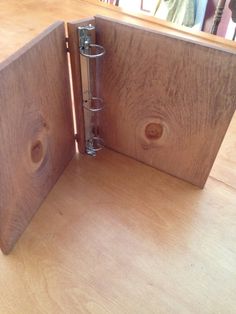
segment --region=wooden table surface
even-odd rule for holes
[[[9,256],[0,255],[0,314],[63,313],[156,313],[236,313],[236,116],[234,116],[210,176],[204,190],[200,190],[188,184],[119,154],[106,150],[100,153],[96,159],[81,155],[72,161],[36,215],[14,250]],[[29,0],[15,1],[0,1],[0,60],[4,59],[50,24],[56,20],[72,20],[92,16],[97,13],[102,13],[102,9],[80,0]]]

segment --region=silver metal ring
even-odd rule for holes
[[[93,150],[96,152],[101,150],[104,146],[104,140],[101,138],[97,136],[95,136],[90,139],[91,140],[93,144]],[[94,147],[95,145],[98,147]]]
[[[80,54],[85,57],[90,58],[95,58],[103,56],[105,54],[105,50],[103,46],[95,44],[89,44],[89,48],[87,49],[92,48],[97,48],[95,49],[101,52],[95,54],[91,54],[85,53],[85,50],[82,46],[80,49]]]
[[[98,97],[92,97],[88,100],[84,100],[83,103],[83,107],[87,110],[92,112],[96,112],[101,111],[104,107],[103,103],[103,99]],[[93,106],[89,107],[88,108],[87,103],[89,103],[89,102],[93,103],[98,104],[97,106]]]
[[[86,153],[91,156],[96,156],[96,152],[101,151],[104,146],[104,140],[101,138],[97,136],[93,136],[95,137],[91,137],[87,142],[86,149]]]

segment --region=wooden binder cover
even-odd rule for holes
[[[157,31],[134,26],[102,17],[95,17],[97,43],[105,47],[106,51],[103,62],[103,74],[100,78],[101,93],[105,103],[105,108],[101,116],[102,120],[101,127],[106,146],[202,187],[208,176],[235,109],[236,103],[236,90],[235,86],[236,74],[236,55],[232,53],[221,51],[211,47],[204,46],[178,38],[172,38]]]
[[[0,106],[1,110],[0,121],[1,146],[0,153],[0,247],[4,253],[8,253],[17,239],[23,231],[33,215],[67,164],[74,154],[74,140],[67,58],[65,43],[64,23],[58,22],[49,28],[30,43],[10,58],[0,65]]]

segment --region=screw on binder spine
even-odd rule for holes
[[[67,53],[71,52],[69,50],[69,38],[67,37],[65,37],[66,51]]]
[[[93,25],[89,24],[90,25],[78,27],[79,36],[80,40],[79,44],[80,46],[81,63],[85,62],[84,63],[84,67],[86,68],[86,73],[81,73],[82,78],[83,100],[83,105],[85,120],[85,130],[86,152],[88,155],[95,156],[97,151],[101,150],[103,146],[104,142],[99,133],[99,117],[100,111],[102,111],[104,106],[103,99],[94,95],[96,89],[94,79],[94,71],[93,70],[97,67],[96,63],[98,58],[102,57],[105,53],[105,49],[100,45],[92,43],[92,37],[91,35],[95,28]],[[95,61],[95,63],[91,63]]]

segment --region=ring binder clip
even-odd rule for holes
[[[97,136],[93,136],[92,138],[88,139],[86,148],[86,153],[91,156],[96,156],[96,152],[100,151],[104,146],[104,142],[103,139]]]
[[[85,134],[86,146],[86,152],[88,155],[95,156],[97,151],[101,150],[104,146],[104,142],[99,133],[99,112],[103,110],[104,106],[102,98],[93,95],[93,90],[91,87],[92,78],[93,74],[91,68],[90,60],[95,60],[101,57],[105,54],[105,50],[103,46],[96,44],[92,43],[92,33],[95,32],[95,26],[88,24],[90,25],[78,27],[78,31],[80,47],[79,46],[80,55],[85,58],[87,72],[84,78],[82,77],[82,84],[83,90],[86,89],[83,93],[83,104],[85,119],[85,126],[86,130]]]
[[[105,50],[101,45],[93,44],[89,44],[89,47],[87,48],[81,47],[80,50],[81,55],[85,56],[83,57],[92,58],[97,58],[103,56],[105,54]],[[92,49],[96,49],[96,53],[92,53],[94,52],[90,50],[94,50]],[[85,52],[88,50],[88,53]]]
[[[91,111],[92,112],[97,112],[103,110],[104,107],[102,98],[96,97],[92,97],[88,100],[83,100],[83,107],[87,110]]]

